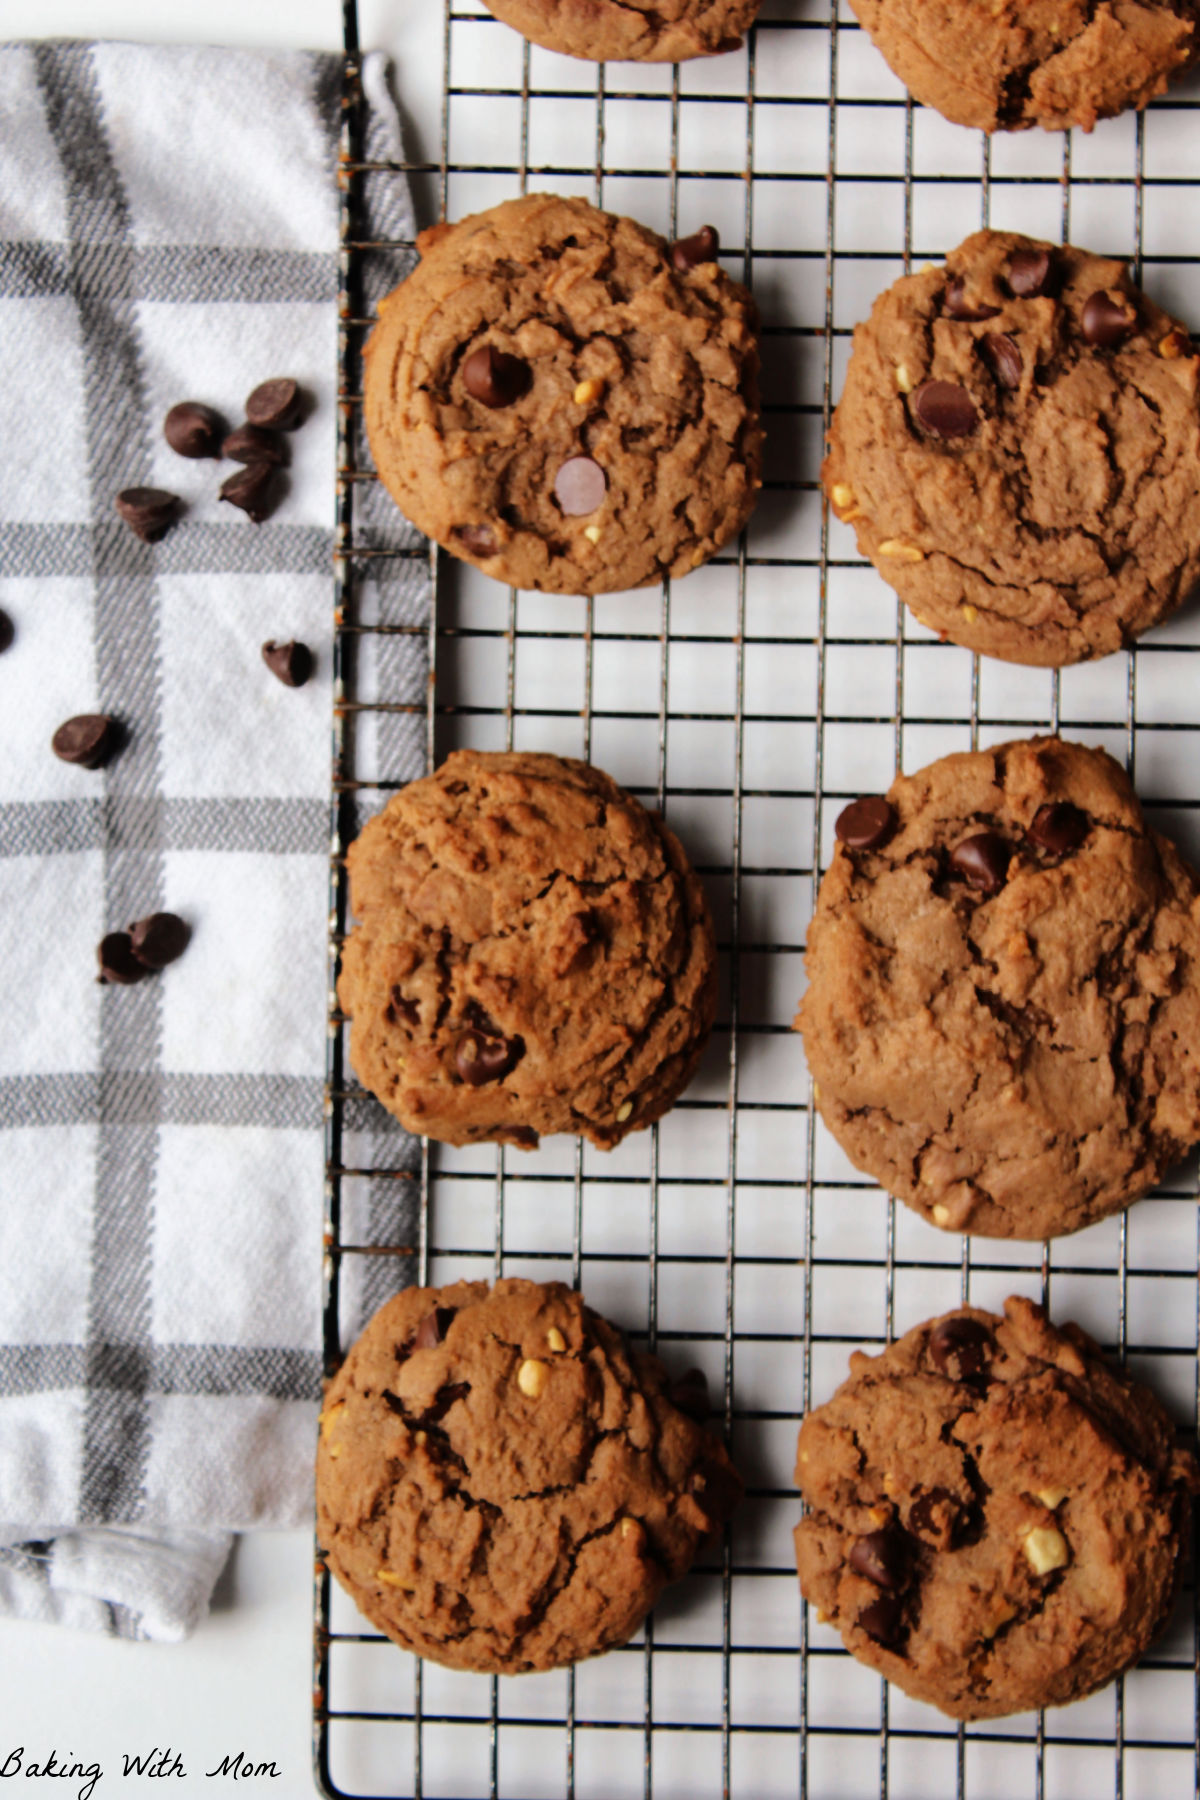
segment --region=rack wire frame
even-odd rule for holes
[[[1118,657],[1124,708],[1064,706],[1064,678],[1055,671],[1042,712],[987,704],[980,658],[970,657],[965,704],[928,715],[912,708],[905,675],[930,640],[896,602],[891,629],[840,634],[828,600],[840,573],[861,565],[823,504],[812,554],[755,547],[753,527],[721,558],[735,589],[732,623],[724,632],[681,628],[668,582],[655,600],[657,633],[608,626],[604,599],[584,602],[581,626],[526,622],[514,589],[501,624],[482,625],[451,604],[455,572],[432,546],[381,551],[357,536],[362,485],[377,478],[361,460],[361,350],[371,324],[363,293],[362,183],[382,175],[433,183],[441,218],[451,214],[454,181],[500,176],[510,193],[586,182],[597,205],[617,181],[666,181],[669,235],[679,235],[682,183],[742,181],[742,243],[722,259],[748,285],[769,265],[815,265],[824,294],[815,323],[764,322],[764,350],[813,348],[820,359],[820,397],[767,399],[768,435],[799,419],[827,430],[850,325],[838,316],[838,278],[850,264],[913,266],[918,189],[970,185],[978,195],[978,225],[991,223],[997,188],[1060,193],[1058,227],[1068,242],[1079,192],[1106,190],[1132,206],[1131,266],[1142,278],[1148,191],[1197,192],[1195,176],[1146,171],[1147,116],[1134,119],[1130,169],[1081,171],[1075,134],[1063,138],[1058,171],[996,173],[996,146],[983,138],[976,171],[917,169],[917,107],[901,93],[855,95],[853,107],[903,122],[903,173],[869,173],[870,183],[901,189],[902,243],[847,248],[838,241],[838,199],[849,178],[839,165],[840,66],[863,35],[842,1],[772,0],[748,35],[742,91],[706,90],[703,65],[673,66],[664,87],[622,87],[603,64],[586,90],[537,83],[538,54],[524,45],[517,86],[454,83],[455,28],[485,20],[468,0],[445,0],[440,145],[437,161],[367,162],[356,4],[344,0],[345,68],[342,132],[335,676],[331,813],[330,1016],[326,1126],[325,1350],[330,1371],[342,1353],[342,1271],[354,1257],[393,1257],[397,1285],[459,1267],[477,1273],[481,1246],[442,1241],[437,1223],[438,1171],[426,1142],[417,1167],[364,1169],[345,1156],[347,1109],[355,1094],[331,981],[348,914],[343,861],[362,795],[379,805],[398,783],[355,770],[355,727],[367,714],[401,710],[421,718],[429,768],[459,737],[514,745],[528,720],[578,729],[577,754],[590,758],[597,725],[653,722],[658,739],[654,780],[633,789],[664,812],[695,802],[729,808],[729,857],[700,871],[724,887],[723,1075],[681,1100],[680,1112],[725,1118],[724,1167],[707,1176],[669,1174],[653,1128],[643,1186],[649,1221],[645,1252],[616,1257],[629,1283],[644,1282],[646,1346],[705,1346],[718,1357],[717,1410],[737,1442],[770,1425],[794,1426],[840,1375],[850,1346],[893,1336],[900,1288],[912,1273],[957,1277],[952,1304],[1023,1283],[1047,1303],[1093,1278],[1106,1282],[1110,1351],[1153,1372],[1173,1363],[1173,1394],[1197,1398],[1196,1165],[1155,1196],[1164,1230],[1132,1243],[1129,1214],[1114,1223],[1108,1262],[1070,1240],[1018,1248],[965,1238],[952,1262],[932,1254],[891,1200],[876,1254],[823,1246],[817,1224],[825,1194],[848,1206],[873,1187],[846,1167],[826,1170],[809,1091],[780,1101],[743,1091],[747,1045],[789,1031],[747,1003],[750,960],[796,958],[801,942],[754,940],[743,884],[758,879],[802,884],[814,903],[834,815],[851,792],[839,780],[831,741],[837,728],[890,730],[896,769],[905,763],[905,732],[956,725],[970,746],[1043,728],[1108,743],[1136,776],[1139,745],[1161,734],[1189,771],[1159,809],[1185,845],[1200,816],[1200,699],[1139,712],[1139,648]],[[1200,1620],[1196,1582],[1187,1580],[1181,1621],[1136,1679],[1171,1684],[1171,1713],[1138,1705],[1131,1723],[1124,1678],[1111,1691],[1111,1714],[1083,1719],[1080,1707],[1018,1723],[957,1727],[878,1684],[877,1723],[827,1707],[831,1670],[844,1680],[858,1667],[797,1599],[794,1639],[755,1633],[754,1582],[795,1579],[791,1565],[741,1559],[735,1527],[698,1580],[720,1588],[710,1635],[657,1642],[653,1616],[632,1651],[643,1664],[640,1717],[590,1717],[570,1670],[558,1714],[510,1711],[495,1677],[477,1711],[440,1711],[418,1662],[404,1705],[341,1702],[331,1665],[340,1646],[375,1646],[384,1658],[401,1654],[370,1632],[335,1623],[330,1577],[318,1550],[315,1567],[314,1769],[321,1792],[342,1795],[330,1743],[336,1729],[404,1725],[410,1761],[381,1793],[468,1792],[431,1775],[425,1741],[433,1727],[482,1728],[488,1748],[469,1792],[508,1794],[501,1740],[513,1728],[545,1733],[560,1775],[544,1790],[568,1796],[607,1792],[581,1753],[591,1736],[640,1738],[640,1792],[828,1796],[867,1791],[836,1771],[835,1756],[873,1746],[880,1796],[984,1796],[1078,1797],[1200,1796]],[[357,587],[372,557],[428,558],[434,593],[429,625],[364,625],[356,614]],[[428,700],[406,704],[355,692],[356,651],[372,633],[423,635],[429,663]],[[344,1184],[367,1174],[413,1184],[417,1231],[405,1242],[348,1242],[341,1229]],[[823,188],[824,242],[773,250],[755,238],[756,193],[772,181]],[[582,649],[583,708],[521,704],[517,662],[524,645],[561,640]],[[762,167],[755,151],[763,111],[827,113],[824,170],[799,173]],[[681,114],[693,102],[745,110],[744,168],[695,168],[681,156]],[[657,711],[594,704],[596,662],[613,645],[658,643]],[[540,165],[531,155],[531,109],[537,100],[579,98],[596,108],[592,156]],[[513,163],[454,158],[456,107],[489,98],[519,103],[519,154]],[[490,1273],[564,1261],[563,1251],[509,1250],[505,1216],[525,1176],[514,1154],[498,1149],[492,1168],[455,1171],[493,1193]],[[606,108],[651,102],[670,109],[667,168],[606,159]],[[882,648],[895,656],[890,709],[840,711],[828,703],[830,659],[848,647],[858,657]],[[684,788],[670,779],[672,725],[728,726],[734,743],[728,782]],[[747,769],[747,732],[788,722],[807,726],[813,747],[806,780],[763,788]],[[824,57],[828,81],[800,94],[760,90],[760,39],[765,32],[810,35]],[[661,1247],[666,1191],[724,1196],[724,1246],[695,1255]],[[752,1266],[790,1274],[802,1296],[798,1330],[751,1330],[736,1303],[739,1273]],[[812,704],[791,714],[753,707],[752,650],[809,651]],[[802,1118],[803,1165],[746,1176],[739,1162],[739,1126],[765,1112]],[[764,800],[808,803],[808,837],[798,861],[746,857],[746,811]],[[813,579],[816,607],[789,630],[757,628],[747,603],[754,570],[778,568]],[[747,1717],[736,1676],[742,1659],[784,1659],[795,1667],[796,1718],[778,1723]],[[665,1654],[719,1663],[710,1717],[672,1717],[655,1681]],[[671,661],[718,646],[731,666],[732,707],[704,713],[680,704]],[[800,1351],[796,1405],[740,1405],[737,1355]],[[742,1249],[737,1204],[763,1195],[801,1209],[800,1243],[784,1256]],[[697,1270],[718,1277],[724,1320],[708,1329],[679,1329],[659,1296],[664,1277]],[[537,1177],[570,1192],[569,1276],[577,1286],[600,1257],[585,1247],[585,1192],[606,1181],[576,1144],[571,1168]],[[875,1303],[852,1333],[813,1322],[819,1287],[837,1275],[873,1284]],[[503,666],[502,697],[483,704],[443,698],[456,659],[473,647]],[[775,457],[763,496],[819,496],[815,459]],[[1131,1287],[1150,1279],[1166,1298],[1167,1328],[1156,1330],[1144,1298],[1131,1330]],[[747,1502],[799,1513],[793,1489],[751,1476]],[[1200,629],[1172,633],[1167,652],[1193,683]],[[1200,243],[1152,256],[1156,271],[1200,270]],[[1200,88],[1155,102],[1155,112],[1200,116]],[[785,1760],[762,1761],[768,1740],[790,1746]],[[701,1782],[688,1743],[701,1745],[706,1772]],[[751,1590],[735,1621],[735,1581]]]

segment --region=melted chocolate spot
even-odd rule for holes
[[[958,1382],[973,1382],[986,1374],[993,1346],[991,1332],[978,1321],[962,1315],[954,1315],[939,1322],[931,1332],[928,1345],[930,1359],[939,1372]]]

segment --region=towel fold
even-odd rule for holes
[[[14,636],[0,660],[0,1100],[0,1521],[0,1610],[128,1635],[177,1640],[201,1618],[235,1530],[306,1521],[319,1382],[323,1060],[326,1031],[334,450],[337,391],[339,57],[105,43],[0,47],[0,603]],[[274,375],[297,379],[309,399],[274,513],[258,526],[217,494],[234,463],[182,459],[163,441],[162,417],[177,400],[201,400],[238,425],[248,391]],[[161,909],[181,915],[192,937],[179,961],[130,987],[96,983],[99,938]],[[55,759],[50,735],[70,715],[112,714],[124,740],[105,768],[93,771]],[[181,496],[181,515],[157,544],[142,543],[113,510],[118,489],[157,486]],[[364,58],[371,160],[400,160],[399,126],[382,58]],[[395,241],[414,236],[406,186],[395,176],[367,193],[371,234]],[[265,639],[307,642],[316,672],[302,688],[284,687],[262,661]],[[396,668],[396,698],[423,697],[424,665],[410,653]],[[405,617],[428,605],[427,584],[406,574]],[[384,252],[378,279],[399,279],[404,253]],[[421,772],[416,739],[394,772]]]

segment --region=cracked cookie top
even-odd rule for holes
[[[1074,1324],[1055,1329],[1032,1301],[1012,1297],[1002,1318],[968,1307],[914,1328],[878,1356],[852,1355],[850,1379],[800,1427],[796,1479],[809,1510],[795,1531],[802,1594],[839,1630],[850,1652],[911,1694],[962,1720],[992,1717],[1081,1698],[1129,1667],[1164,1629],[1174,1600],[1188,1541],[1191,1497],[1200,1487],[1193,1451],[1176,1447],[1173,1424],[1151,1391],[1105,1361],[1095,1343]]]
[[[717,238],[709,227],[673,246],[642,226],[575,200],[540,193],[420,234],[418,267],[380,306],[381,319],[367,346],[364,417],[379,476],[407,516],[439,544],[498,579],[522,588],[584,595],[631,588],[688,572],[735,535],[749,516],[761,484],[756,310],[748,292],[728,278],[716,262]]]
[[[695,1370],[672,1388],[658,1359],[630,1350],[619,1332],[562,1284],[509,1280],[403,1291],[376,1314],[326,1391],[317,1468],[318,1535],[332,1570],[367,1617],[397,1643],[452,1667],[508,1674],[561,1666],[627,1641],[666,1584],[686,1573],[702,1540],[724,1524],[741,1494],[741,1483],[718,1438],[691,1414],[706,1410],[702,1379]]]
[[[1167,840],[1148,829],[1126,773],[1101,750],[1043,737],[946,757],[844,812],[807,941],[809,985],[798,1015],[822,1119],[854,1162],[936,1226],[989,1236],[1037,1239],[1078,1229],[1125,1205],[1152,1186],[1200,1135],[1200,879]]]
[[[1169,75],[1196,60],[1198,44],[1196,0],[988,0],[949,0],[932,7],[927,0],[850,0],[854,10],[894,72],[916,98],[954,122],[990,131],[1023,129],[1035,125],[1064,131],[1075,125],[1090,131],[1097,121],[1142,106],[1166,89]]]
[[[963,646],[1013,662],[1059,666],[1118,650],[1176,610],[1200,576],[1200,361],[1185,329],[1136,288],[1122,262],[1009,234],[983,231],[970,237],[938,267],[902,278],[876,300],[869,321],[857,327],[843,393],[833,421],[821,479],[837,516],[854,525],[859,547],[923,624]]]
[[[591,60],[677,61],[734,50],[756,15],[761,0],[484,0],[491,12],[535,43],[553,51]]]
[[[411,1131],[456,1144],[493,1140],[533,1149],[542,1134],[571,1131],[606,1149],[664,1114],[693,1075],[713,1021],[716,1001],[716,943],[704,893],[673,833],[601,771],[581,762],[533,752],[488,753],[455,751],[434,774],[407,786],[365,828],[349,849],[350,902],[359,922],[344,946],[338,998],[353,1022],[350,1055],[358,1077]]]

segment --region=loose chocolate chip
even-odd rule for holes
[[[296,381],[290,378],[272,378],[258,385],[247,398],[245,408],[247,422],[254,426],[286,430],[292,429],[300,423],[303,409],[303,395]]]
[[[199,402],[187,401],[176,404],[168,412],[164,420],[163,433],[168,445],[178,454],[188,459],[216,458],[225,427],[224,422],[213,409]]]
[[[191,936],[190,928],[182,918],[170,912],[156,912],[130,926],[129,933],[133,955],[148,969],[158,970],[178,959],[186,948]]]
[[[117,731],[115,719],[103,714],[86,714],[72,717],[59,726],[53,735],[51,745],[54,754],[65,762],[90,769],[98,769],[105,765],[117,746]]]
[[[15,632],[13,622],[7,613],[0,609],[0,654],[6,652],[11,646],[14,640]]]
[[[1114,348],[1126,341],[1136,329],[1138,321],[1136,305],[1120,292],[1102,290],[1091,294],[1082,311],[1081,325],[1084,339],[1095,347]]]
[[[1068,802],[1043,804],[1035,815],[1027,835],[1031,842],[1055,855],[1062,855],[1078,847],[1088,835],[1091,828],[1091,821],[1088,813]]]
[[[1051,292],[1053,263],[1049,250],[1044,248],[1018,250],[1014,253],[1009,265],[1007,278],[1010,291],[1016,298],[1029,298],[1043,295]]]
[[[519,1060],[518,1040],[510,1040],[500,1036],[489,1036],[479,1031],[469,1030],[460,1037],[455,1052],[455,1066],[462,1080],[473,1088],[504,1078]]]
[[[903,1532],[894,1527],[889,1527],[857,1538],[851,1548],[848,1559],[851,1567],[879,1587],[892,1592],[904,1586],[908,1560]]]
[[[948,283],[943,299],[943,310],[949,316],[961,321],[974,322],[996,317],[1001,309],[984,303],[967,301],[964,278],[956,275]]]
[[[450,1325],[456,1315],[457,1309],[448,1307],[435,1307],[422,1321],[415,1335],[412,1346],[413,1350],[435,1347],[445,1339]]]
[[[467,525],[453,527],[453,534],[470,554],[481,557],[489,557],[495,553],[497,544],[493,531],[487,525]]]
[[[896,823],[894,811],[888,801],[881,796],[866,796],[853,802],[842,811],[835,822],[835,837],[849,849],[873,849],[882,846],[893,834]]]
[[[679,1411],[699,1422],[706,1420],[711,1412],[707,1380],[703,1371],[698,1368],[691,1368],[669,1385],[668,1398]]]
[[[245,512],[250,520],[257,524],[263,522],[273,509],[274,496],[271,491],[274,485],[275,469],[271,464],[259,461],[247,464],[226,479],[220,489],[219,498],[235,505]]]
[[[858,1615],[857,1623],[866,1634],[882,1646],[893,1648],[903,1641],[905,1634],[902,1598],[885,1592]]]
[[[987,832],[974,835],[964,840],[955,847],[950,856],[951,865],[971,888],[990,894],[998,892],[1005,882],[1012,849],[1006,840],[998,834]]]
[[[296,688],[303,686],[312,674],[313,659],[309,648],[302,642],[293,640],[283,641],[269,640],[262,645],[262,657],[269,669],[285,686]]]
[[[959,385],[940,380],[929,380],[919,385],[911,395],[910,405],[917,422],[924,431],[939,438],[948,439],[969,436],[979,427],[979,414],[968,392]]]
[[[509,406],[526,393],[531,385],[532,373],[529,365],[520,358],[499,351],[491,344],[476,349],[463,363],[463,382],[469,395],[491,410]]]
[[[179,497],[168,491],[150,487],[134,487],[119,491],[115,503],[118,514],[136,536],[146,542],[155,542],[164,534],[174,519],[180,503]]]
[[[975,1381],[987,1370],[992,1346],[992,1337],[988,1329],[976,1320],[959,1315],[939,1321],[929,1336],[929,1356],[938,1371],[959,1382]]]
[[[673,243],[670,251],[672,266],[677,272],[684,273],[698,266],[715,260],[719,251],[719,237],[715,228],[706,225],[690,236]]]
[[[1015,390],[1020,387],[1023,370],[1023,360],[1017,344],[1011,335],[1004,333],[988,333],[980,339],[980,351],[998,384],[1006,389]]]
[[[221,454],[224,458],[245,464],[264,463],[279,466],[286,464],[288,457],[285,441],[277,432],[264,427],[243,423],[225,437],[221,446]]]
[[[126,932],[114,932],[106,935],[98,946],[99,980],[104,983],[119,985],[131,985],[143,979],[149,972],[148,967],[134,956],[130,934]]]
[[[563,512],[570,516],[580,516],[592,513],[601,505],[607,491],[607,478],[598,464],[588,456],[576,456],[566,461],[560,468],[555,478],[554,491]]]

